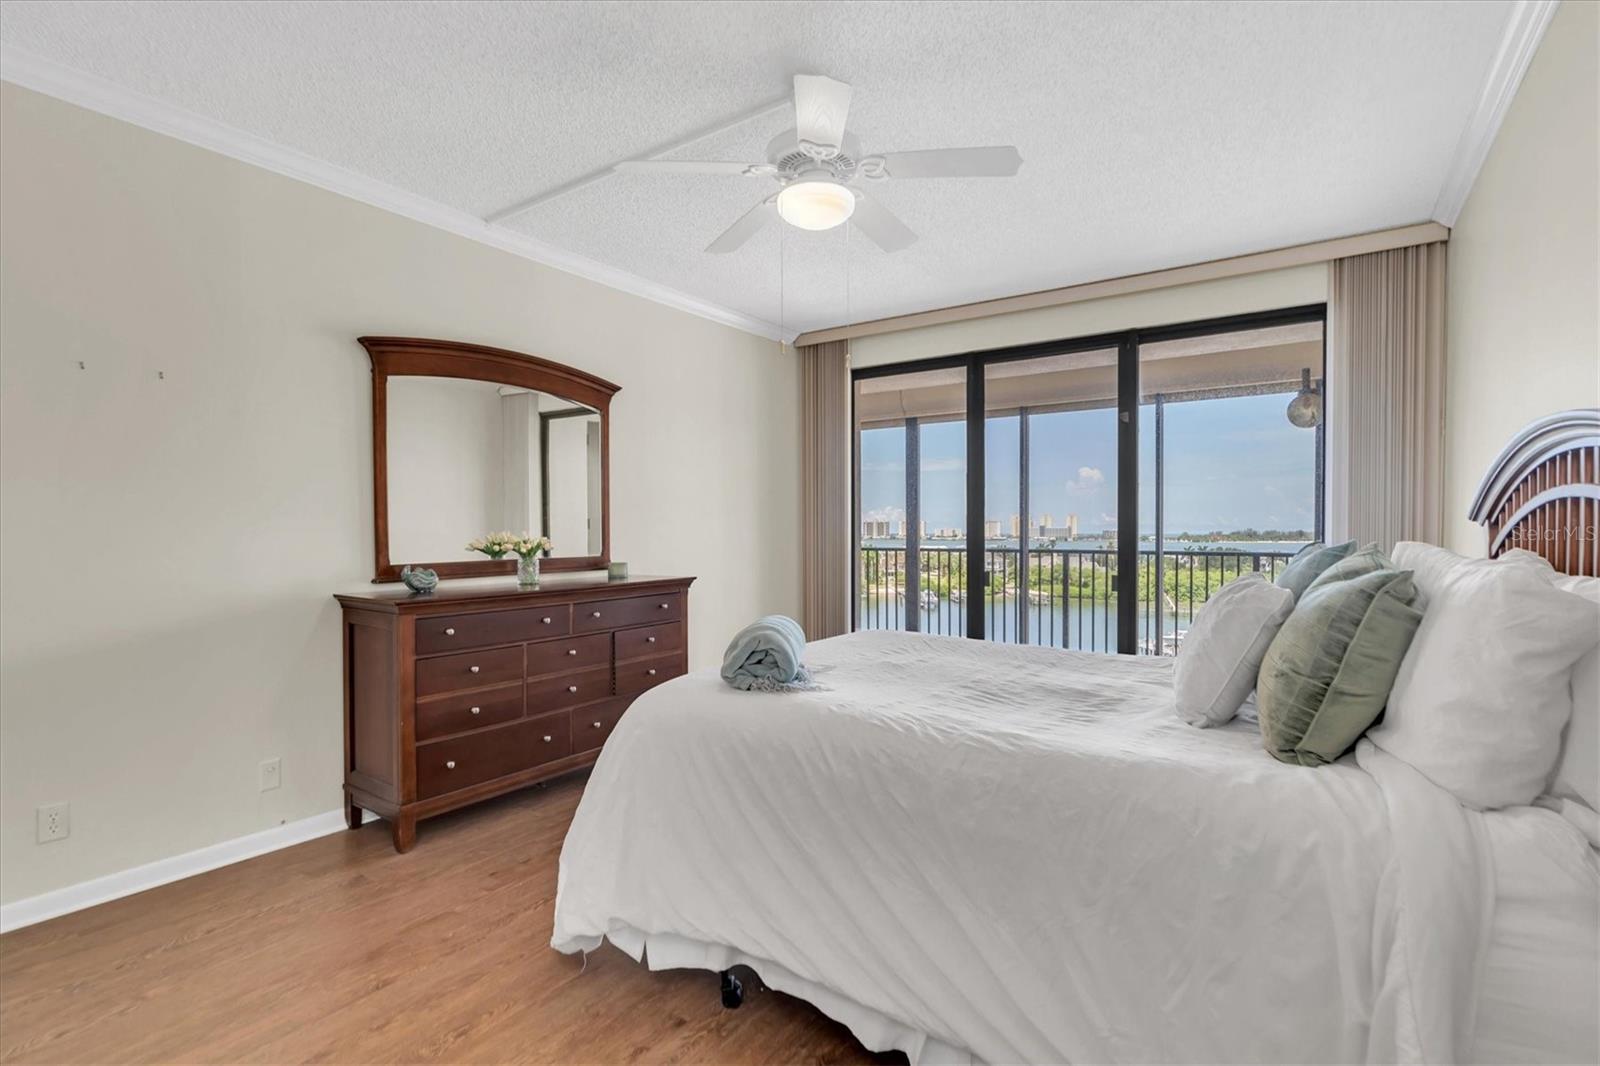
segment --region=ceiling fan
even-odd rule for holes
[[[806,230],[826,230],[853,218],[859,230],[886,252],[899,251],[918,238],[904,223],[853,183],[901,179],[953,177],[1008,177],[1016,175],[1022,161],[1015,146],[951,148],[862,155],[855,137],[844,130],[851,96],[850,85],[822,76],[797,74],[794,79],[795,128],[776,136],[767,147],[767,162],[636,160],[619,163],[613,169],[624,172],[677,174],[700,173],[774,179],[781,187],[746,213],[706,248],[707,253],[728,253],[737,249],[775,218]]]

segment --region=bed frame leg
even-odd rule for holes
[[[739,1008],[743,1001],[743,989],[741,983],[731,970],[720,971],[721,983],[721,1002],[724,1008],[731,1009]]]

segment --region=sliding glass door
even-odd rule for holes
[[[1084,650],[1117,651],[1118,493],[1117,377],[1119,350],[1116,346],[984,362],[982,369],[985,401],[984,571],[988,578],[983,634],[990,639]]]
[[[889,628],[1089,651],[1170,654],[1179,646],[1195,609],[1226,582],[1251,569],[1273,574],[1303,541],[1321,533],[1322,444],[1320,413],[1323,310],[1320,306],[1035,345],[854,372],[857,552],[854,578],[857,628]]]
[[[1141,578],[1140,651],[1172,655],[1181,644],[1197,608],[1226,583],[1247,572],[1260,571],[1271,579],[1307,541],[1322,538],[1323,430],[1321,416],[1324,326],[1321,315],[1289,315],[1249,319],[1230,329],[1209,323],[1163,330],[1140,343],[1140,534]]]
[[[964,363],[908,373],[864,376],[855,382],[857,520],[856,627],[897,629],[959,636],[967,634],[967,509],[968,489],[966,396],[968,371]]]

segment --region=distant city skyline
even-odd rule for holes
[[[1076,540],[1081,535],[1077,514],[1068,514],[1062,526],[1055,525],[1052,515],[1047,513],[1034,519],[1026,526],[1029,538]],[[907,523],[902,519],[867,518],[862,521],[861,536],[866,539],[901,539],[907,534]],[[1003,534],[1019,540],[1024,524],[1021,515],[1014,513],[1006,520],[995,518],[985,520],[985,538],[998,540]],[[957,527],[937,527],[930,536],[926,521],[920,521],[919,526],[919,539],[948,539],[964,537],[964,529]]]
[[[1315,432],[1290,426],[1285,416],[1286,393],[1169,404],[1165,406],[1165,532],[1224,533],[1251,529],[1310,530],[1315,527]],[[1116,411],[1105,409],[1030,415],[1030,512],[1026,523],[1032,536],[1043,525],[1059,540],[1074,523],[1079,537],[1117,528]],[[921,535],[962,535],[966,525],[965,423],[951,420],[921,426]],[[905,525],[904,429],[868,430],[861,434],[861,521]],[[1022,525],[1019,488],[1019,419],[1013,416],[986,419],[985,535],[991,539],[1013,535],[1012,516]],[[1147,404],[1140,408],[1140,534],[1154,533],[1154,407]],[[1055,525],[1055,515],[1073,516],[1077,522]]]

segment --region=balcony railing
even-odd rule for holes
[[[907,629],[907,611],[915,610],[920,632],[966,636],[966,597],[975,593],[984,597],[984,636],[997,641],[1043,645],[1075,650],[1116,652],[1117,648],[1117,593],[1113,587],[1118,555],[1114,549],[1028,548],[1028,578],[1022,576],[1020,548],[984,548],[987,589],[968,589],[965,547],[921,548],[918,554],[920,595],[908,597],[905,549],[863,546],[859,550],[857,629]],[[1137,612],[1141,654],[1172,654],[1179,646],[1199,607],[1227,581],[1254,570],[1274,580],[1293,553],[1233,550],[1162,551],[1161,570],[1162,597],[1156,598],[1156,551],[1141,551]],[[920,609],[908,599],[921,599]]]

